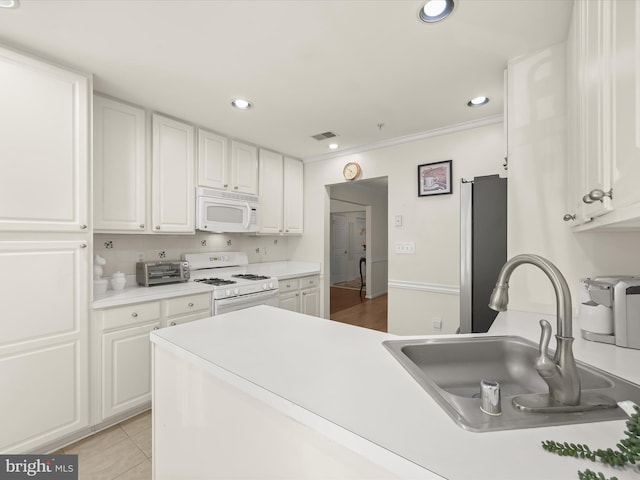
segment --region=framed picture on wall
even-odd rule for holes
[[[418,165],[418,196],[426,196],[448,194],[452,194],[452,160]]]

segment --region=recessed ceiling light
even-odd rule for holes
[[[445,18],[451,14],[454,8],[454,0],[428,0],[419,11],[419,19],[424,22],[429,23],[437,22]]]
[[[488,103],[489,102],[489,98],[484,96],[479,96],[470,100],[467,104],[467,106],[472,107],[476,107],[484,105]]]
[[[332,143],[328,145],[329,149],[335,150],[335,149],[339,148],[339,145],[336,143]]]
[[[3,8],[18,8],[19,4],[19,0],[0,0],[0,7]]]
[[[243,110],[245,110],[249,109],[253,106],[251,102],[247,100],[239,98],[235,98],[237,99],[232,100],[231,105],[236,108]]]

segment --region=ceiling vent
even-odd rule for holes
[[[326,132],[314,135],[311,137],[317,140],[320,141],[338,136],[334,133],[329,131]]]

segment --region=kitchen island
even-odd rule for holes
[[[475,433],[460,428],[384,348],[381,341],[400,337],[266,306],[259,306],[151,333],[154,351],[153,432],[154,478],[297,478],[526,479],[577,479],[577,471],[589,468],[622,479],[638,478],[637,472],[620,472],[583,460],[561,457],[543,451],[539,443],[545,439],[589,444],[596,449],[612,446],[624,436],[625,420],[519,430]],[[637,368],[640,352],[576,339],[576,358],[638,383],[640,378]],[[511,312],[500,314],[490,333],[519,335],[537,341],[539,315]]]

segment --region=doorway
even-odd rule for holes
[[[387,177],[376,179],[364,180],[327,186],[330,201],[328,246],[330,291],[329,308],[331,319],[366,327],[386,331],[387,317],[386,297],[388,280],[387,275],[388,235],[388,198]]]

